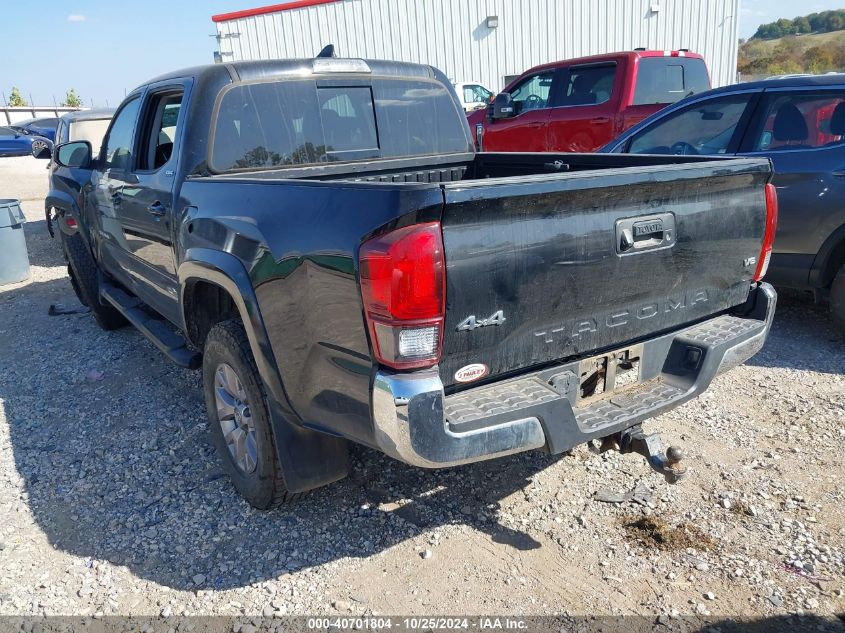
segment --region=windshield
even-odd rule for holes
[[[294,166],[333,162],[471,152],[471,145],[467,136],[463,111],[458,109],[449,90],[438,82],[406,79],[379,79],[364,83],[360,80],[349,80],[347,85],[318,86],[314,80],[290,80],[233,86],[221,99],[214,125],[210,163],[216,171]]]
[[[98,155],[104,137],[111,119],[82,120],[70,123],[69,141],[78,141],[82,140],[87,141],[91,144],[94,156]]]

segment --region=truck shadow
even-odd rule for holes
[[[53,225],[53,230],[55,237],[51,238],[48,231],[46,219],[34,221],[27,221],[24,226],[30,265],[41,267],[64,266],[66,263],[63,256],[58,227],[54,220]]]
[[[13,473],[24,504],[53,547],[83,558],[101,560],[128,567],[135,575],[175,589],[229,589],[351,557],[368,557],[400,544],[445,524],[466,524],[517,550],[538,549],[541,544],[530,535],[502,524],[497,509],[508,496],[526,494],[533,477],[558,459],[538,451],[449,470],[425,471],[405,466],[368,449],[353,447],[351,477],[270,513],[254,510],[238,497],[219,467],[209,441],[198,373],[173,366],[131,327],[109,333],[99,330],[90,315],[47,316],[50,302],[78,306],[67,278],[0,291],[0,403],[10,435],[11,455],[0,453],[0,465]],[[819,348],[831,333],[806,319],[806,304],[780,311],[775,333],[757,363],[793,357],[816,369],[805,340],[796,345],[793,339],[796,328]]]
[[[838,375],[845,373],[845,333],[839,331],[830,318],[827,305],[815,305],[810,294],[784,289],[778,289],[778,301],[774,322],[765,346],[760,352],[749,360],[746,364],[759,367],[799,369]]]
[[[498,524],[496,513],[499,501],[530,484],[532,476],[556,460],[538,452],[479,465],[435,472],[413,469],[365,448],[352,448],[352,475],[340,483],[311,493],[299,501],[271,512],[256,511],[238,497],[219,467],[209,440],[198,374],[172,365],[130,327],[109,333],[99,330],[89,314],[48,317],[49,303],[60,302],[69,308],[79,307],[67,278],[0,291],[0,406],[10,433],[11,454],[1,455],[3,467],[16,472],[21,501],[53,547],[77,556],[125,566],[139,576],[176,589],[230,589],[347,557],[368,557],[438,526],[453,523],[469,524],[518,549],[539,548],[533,537]]]

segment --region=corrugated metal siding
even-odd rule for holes
[[[735,82],[739,10],[739,0],[341,0],[337,2],[231,20],[217,23],[223,62],[255,59],[312,57],[328,43],[334,43],[340,56],[389,59],[430,64],[443,70],[453,81],[480,81],[494,91],[502,88],[504,76],[517,75],[537,64],[581,56],[643,47],[664,50],[686,48],[704,55],[715,87]],[[486,27],[487,16],[499,16],[499,28]]]

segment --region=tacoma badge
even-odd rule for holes
[[[503,310],[500,310],[485,319],[477,319],[475,315],[471,315],[458,324],[457,329],[459,331],[470,331],[480,327],[490,326],[494,325],[498,326],[503,324],[505,320]]]

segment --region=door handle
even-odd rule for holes
[[[591,125],[592,124],[605,124],[610,122],[610,118],[608,117],[596,117],[590,120]]]
[[[161,217],[165,215],[166,211],[166,207],[159,202],[160,201],[156,201],[147,207],[148,212],[155,217]]]
[[[845,169],[840,169],[832,172],[832,175],[834,178],[845,179]]]

